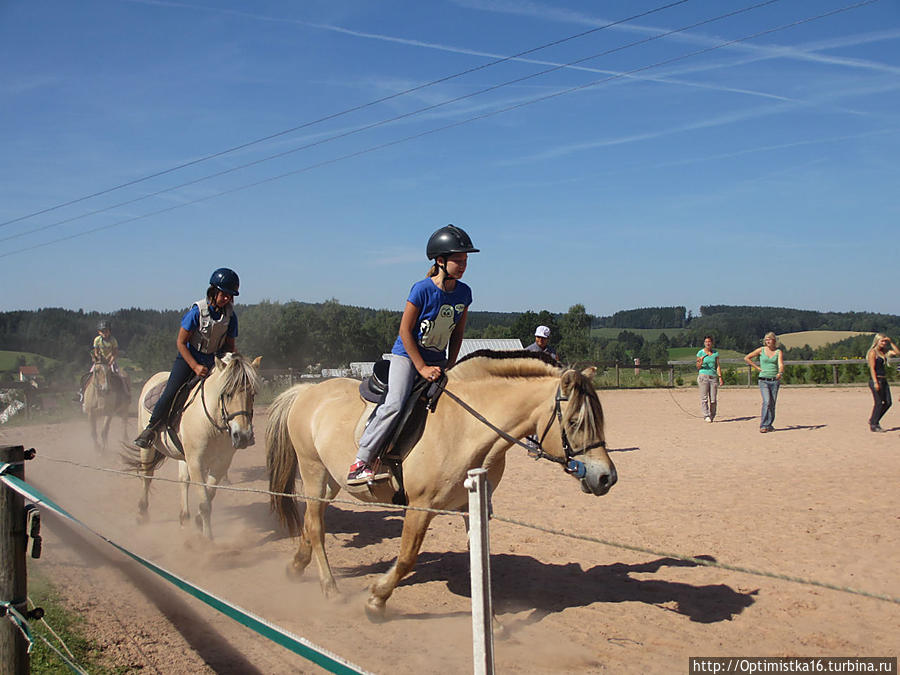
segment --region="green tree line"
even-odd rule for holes
[[[536,325],[548,325],[552,332],[551,343],[566,363],[630,364],[637,357],[645,365],[666,363],[669,347],[699,346],[705,334],[713,334],[720,348],[747,352],[758,346],[763,335],[770,330],[780,333],[802,330],[857,330],[900,335],[900,316],[866,313],[824,313],[784,308],[728,306],[702,306],[700,316],[694,317],[682,307],[651,307],[618,312],[611,317],[598,317],[588,314],[583,304],[574,304],[563,314],[546,310],[519,312],[470,312],[466,338],[519,338],[524,346],[532,342]],[[317,369],[347,366],[351,361],[370,361],[389,351],[396,337],[401,315],[399,311],[348,306],[335,299],[323,303],[287,302],[265,302],[237,307],[240,326],[239,349],[250,356],[262,355],[267,368]],[[175,337],[184,310],[150,310],[133,308],[104,313],[47,308],[37,310],[0,313],[0,349],[31,352],[60,362],[53,374],[72,379],[89,367],[89,349],[99,319],[110,319],[123,356],[147,374],[168,369],[175,355]],[[864,355],[871,337],[859,336],[816,350],[798,347],[785,353],[789,359],[858,357]],[[591,336],[591,327],[616,324],[623,329],[614,338]],[[647,340],[628,328],[669,328],[654,340]],[[677,322],[674,326],[659,325],[670,321]]]

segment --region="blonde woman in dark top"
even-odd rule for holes
[[[759,386],[762,398],[762,404],[760,426],[760,434],[774,431],[775,408],[777,396],[784,369],[782,350],[776,348],[777,338],[773,331],[764,336],[764,345],[745,355],[744,360],[747,364],[759,372]],[[752,359],[758,359],[758,365]]]
[[[874,398],[874,406],[869,422],[870,430],[874,432],[884,432],[879,421],[891,406],[890,391],[886,377],[886,367],[890,356],[900,355],[900,350],[894,344],[890,338],[878,332],[874,337],[872,344],[867,353],[867,359],[870,377],[869,386]]]

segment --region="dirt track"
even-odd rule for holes
[[[720,561],[900,597],[900,421],[895,409],[883,420],[890,433],[872,434],[866,423],[872,400],[867,388],[781,390],[775,434],[758,434],[759,392],[748,388],[722,391],[716,424],[700,421],[694,391],[601,391],[619,484],[605,498],[588,497],[553,464],[532,462],[515,449],[494,500],[495,514],[557,529],[684,555],[707,556]],[[338,504],[329,511],[328,553],[344,595],[333,603],[322,599],[313,566],[301,583],[288,582],[283,572],[295,546],[270,515],[265,495],[219,491],[213,510],[214,545],[179,527],[177,486],[158,482],[151,498],[151,523],[136,527],[137,480],[50,460],[69,459],[96,466],[121,467],[116,456],[100,457],[90,447],[85,423],[12,428],[0,432],[0,442],[38,448],[38,459],[28,464],[25,477],[68,511],[123,546],[376,673],[471,672],[471,643],[466,542],[461,518],[437,517],[426,539],[418,565],[388,601],[389,623],[370,625],[363,612],[366,586],[393,562],[402,522],[397,512]],[[495,645],[497,672],[686,672],[689,655],[897,656],[900,605],[769,578],[686,564],[675,559],[584,542],[495,521],[491,525],[494,607],[509,636]],[[39,561],[117,664],[160,673],[286,673],[322,671],[166,584],[97,538],[44,515],[45,553]],[[229,478],[236,487],[266,488],[262,444],[238,453]],[[175,478],[177,468],[170,461],[159,475]],[[256,416],[258,438],[266,420]]]

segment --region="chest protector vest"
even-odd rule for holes
[[[230,320],[233,314],[233,304],[229,303],[223,310],[219,319],[213,319],[211,315],[207,301],[203,299],[193,303],[199,310],[199,325],[192,335],[189,341],[190,345],[200,352],[206,354],[213,354],[219,351],[226,338]]]

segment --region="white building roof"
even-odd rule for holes
[[[459,353],[459,359],[472,352],[482,349],[487,349],[501,351],[507,351],[520,350],[525,349],[519,339],[468,339],[464,338]]]

